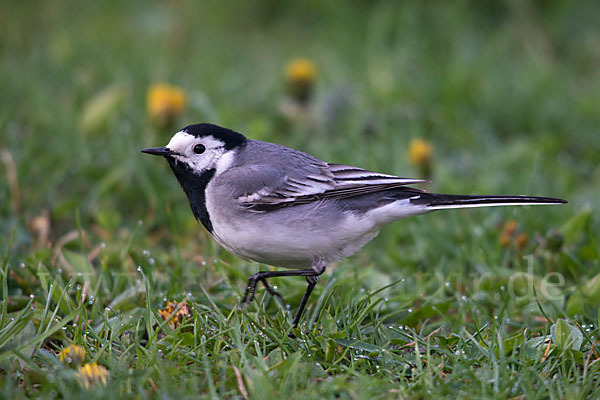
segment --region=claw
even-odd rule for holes
[[[268,293],[272,296],[277,297],[285,304],[285,302],[282,296],[276,291],[267,283],[266,279],[262,278],[261,281],[263,284]]]
[[[250,277],[248,280],[248,285],[246,289],[245,293],[241,301],[242,304],[249,305],[249,303],[251,303],[255,296],[257,281],[254,277]]]

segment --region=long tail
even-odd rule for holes
[[[425,206],[429,210],[460,208],[488,207],[497,206],[524,205],[541,205],[564,204],[568,202],[562,199],[546,197],[539,197],[518,195],[514,196],[499,196],[477,195],[455,195],[427,193],[422,193],[418,196],[415,196],[410,200],[412,204]]]

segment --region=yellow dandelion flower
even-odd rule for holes
[[[163,320],[167,320],[175,311],[180,304],[182,305],[175,315],[169,320],[168,325],[171,329],[176,329],[180,325],[184,318],[191,316],[191,311],[189,307],[185,301],[182,303],[178,303],[175,301],[169,301],[163,310],[158,310],[159,314]]]
[[[72,344],[61,351],[58,356],[59,360],[69,365],[80,366],[78,365],[82,364],[85,358],[85,351],[84,347]]]
[[[310,98],[312,94],[313,83],[317,75],[317,68],[315,64],[312,60],[305,58],[297,58],[290,61],[285,68],[285,75],[289,93],[295,99],[300,102],[307,102]]]
[[[103,366],[96,363],[89,363],[79,367],[78,374],[83,384],[86,388],[90,388],[93,384],[100,383],[106,385],[108,381],[109,375],[109,371]]]
[[[432,146],[429,142],[422,139],[415,139],[410,142],[409,148],[408,155],[410,162],[417,166],[419,166],[430,162],[433,154],[433,150]]]
[[[285,69],[285,75],[288,82],[298,82],[309,83],[314,81],[316,77],[317,73],[317,69],[315,64],[312,60],[305,58],[297,58],[290,61],[287,65]]]
[[[422,177],[429,178],[431,174],[432,161],[433,157],[433,147],[430,142],[422,139],[415,139],[410,142],[407,156],[410,162],[418,168]]]
[[[187,103],[187,97],[183,90],[177,87],[164,83],[152,85],[147,93],[147,110],[148,114],[154,123],[161,127],[165,127],[174,123],[177,118],[181,115]]]

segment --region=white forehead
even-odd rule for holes
[[[182,131],[175,134],[168,143],[166,147],[171,150],[179,153],[184,154],[192,152],[192,146],[199,143],[203,144],[207,148],[215,148],[222,147],[226,144],[222,141],[210,136],[199,138],[195,136]]]

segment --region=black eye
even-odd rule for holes
[[[204,145],[200,144],[196,144],[193,149],[194,153],[196,154],[200,154],[204,153],[206,149]]]

